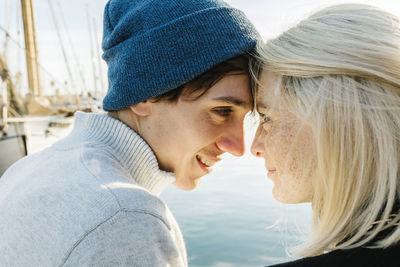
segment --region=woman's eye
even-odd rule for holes
[[[213,111],[219,115],[220,115],[224,117],[226,117],[230,115],[233,111],[231,108],[223,108],[219,109],[214,109]]]
[[[264,114],[259,114],[261,119],[261,124],[263,124],[267,123],[271,121],[271,118]]]

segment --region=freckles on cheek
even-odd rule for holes
[[[283,159],[287,156],[284,155],[288,155],[291,149],[291,145],[293,138],[291,134],[284,128],[278,128],[280,129],[275,128],[270,131],[266,136],[264,141],[265,147],[267,154],[276,160],[285,160]]]
[[[298,140],[293,149],[292,155],[289,162],[289,166],[288,171],[291,177],[293,177],[293,184],[299,192],[297,193],[304,198],[301,200],[307,202],[312,199],[313,191],[313,183],[316,159],[315,152],[312,148],[313,144],[312,138],[309,136],[304,136],[303,132],[299,135]]]
[[[300,127],[294,123],[294,124],[285,123],[285,125],[280,125],[271,130],[267,135],[264,142],[265,146],[266,154],[273,162],[271,162],[278,165],[274,167],[279,167],[283,171],[289,172],[291,174],[299,174],[304,172],[306,167],[310,167],[304,164],[310,157],[311,138],[303,133],[303,131],[299,132]]]

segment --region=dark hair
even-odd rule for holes
[[[226,75],[234,75],[249,74],[249,62],[252,57],[250,54],[243,54],[225,61],[217,65],[205,72],[201,74],[192,80],[182,85],[177,88],[155,97],[150,99],[150,101],[155,102],[163,101],[172,102],[176,102],[182,96],[187,97],[187,99],[192,101],[197,99],[206,94],[209,89],[219,81]],[[253,82],[250,82],[251,92],[251,103],[253,104],[254,93],[253,92]]]

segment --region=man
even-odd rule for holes
[[[248,70],[249,52],[255,47],[258,36],[254,28],[242,13],[222,2],[213,0],[170,0],[166,1],[136,0],[110,0],[106,5],[104,17],[103,57],[108,64],[109,90],[103,102],[107,115],[77,113],[72,133],[51,147],[18,162],[11,167],[0,180],[0,266],[187,266],[185,246],[178,226],[168,208],[157,196],[170,182],[185,190],[195,188],[200,178],[210,172],[222,153],[227,152],[240,157],[244,152],[243,119],[253,105]]]

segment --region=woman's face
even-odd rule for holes
[[[279,201],[285,203],[294,203],[311,202],[313,195],[313,185],[312,178],[315,167],[315,149],[310,127],[303,124],[301,120],[294,113],[289,111],[283,100],[278,102],[274,101],[275,89],[278,84],[278,75],[267,72],[263,72],[257,98],[257,108],[260,115],[260,123],[253,141],[251,150],[254,155],[258,157],[263,157],[265,161],[265,166],[268,171],[268,177],[274,182],[273,194],[274,198]]]

